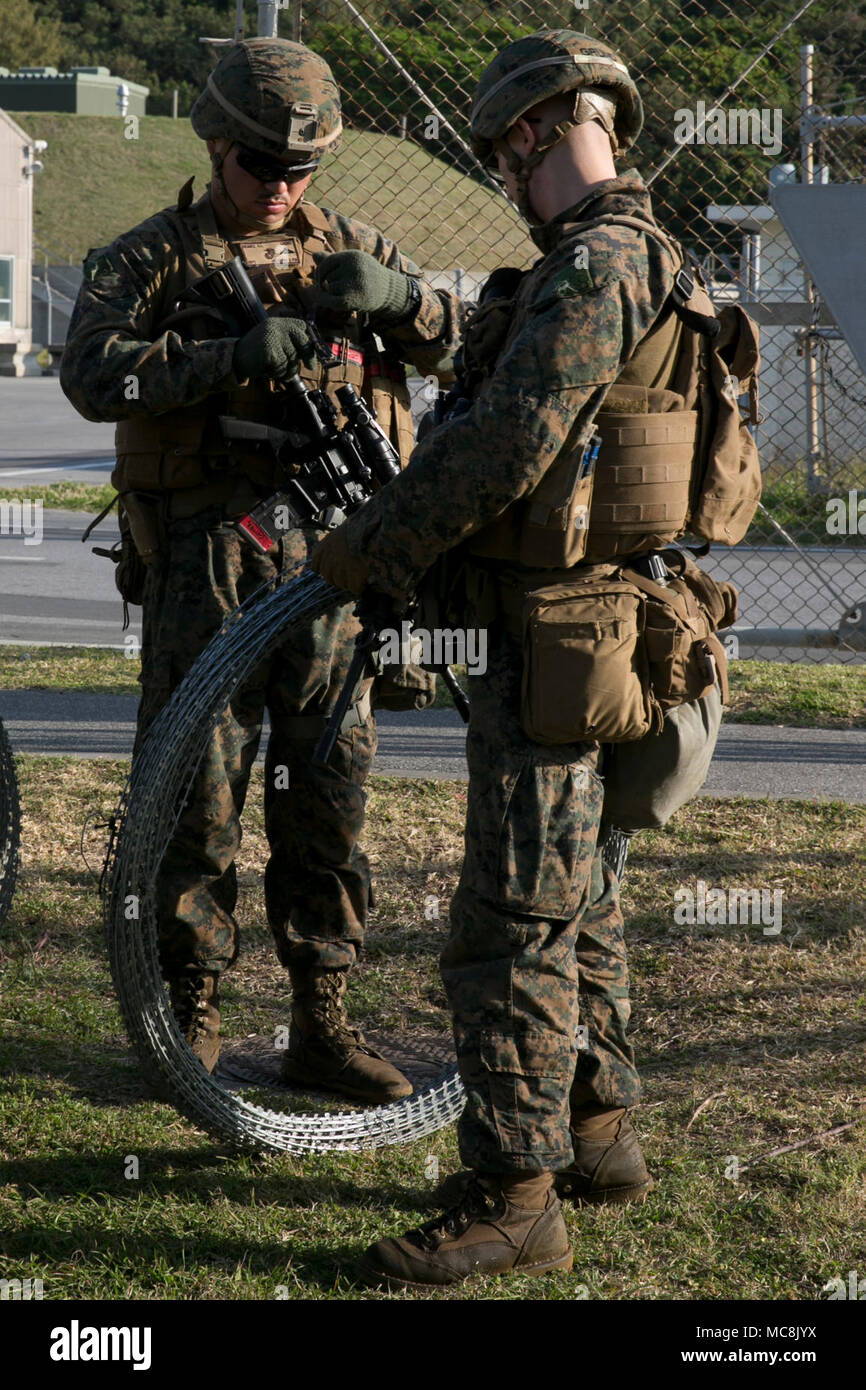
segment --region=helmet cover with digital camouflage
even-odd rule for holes
[[[531,220],[535,220],[528,198],[528,183],[532,171],[569,130],[589,120],[600,122],[610,137],[613,154],[628,150],[637,138],[644,122],[641,98],[625,64],[608,45],[588,35],[574,31],[542,29],[511,43],[494,59],[482,75],[475,94],[471,117],[471,144],[476,157],[485,165],[500,152],[517,178],[519,210]],[[571,116],[558,122],[526,158],[519,157],[505,138],[518,119],[544,100],[571,92],[575,94]]]
[[[281,39],[261,37],[239,42],[228,50],[209,77],[207,85],[193,106],[190,118],[196,134],[204,140],[222,138],[289,162],[295,157],[313,159],[338,148],[342,127],[339,89],[328,64],[304,45]]]

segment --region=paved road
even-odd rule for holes
[[[4,424],[0,441],[0,486],[26,486],[68,478],[85,482],[104,483],[114,463],[114,425],[89,422],[81,418],[62,394],[57,377],[40,377],[0,378],[0,416]]]
[[[0,535],[0,642],[24,645],[72,644],[123,648],[125,636],[134,635],[140,640],[140,608],[130,609],[132,621],[128,634],[122,631],[122,604],[114,585],[114,567],[110,560],[92,554],[94,544],[107,549],[120,537],[114,517],[103,522],[84,545],[81,536],[91,518],[82,512],[51,511],[42,513],[42,544],[28,544],[25,536]]]
[[[709,795],[807,799],[837,799],[866,804],[866,730],[816,730],[730,724],[724,727],[705,791]],[[7,726],[13,747],[19,753],[66,754],[82,757],[128,757],[133,743],[136,697],[44,692],[4,692],[0,693],[0,714]],[[463,727],[456,714],[445,709],[418,713],[382,712],[379,717],[380,750],[375,766],[376,774],[466,780]]]
[[[25,535],[0,535],[0,642],[44,644],[76,644],[123,647],[122,608],[114,588],[112,563],[91,554],[93,544],[108,548],[119,536],[113,515],[104,521],[85,546],[80,538],[90,518],[83,513],[55,510],[42,513],[42,544],[28,544]],[[866,597],[866,550],[838,552],[810,551],[808,562],[786,550],[768,549],[726,554],[714,551],[703,564],[718,577],[732,579],[740,590],[741,620],[734,632],[750,626],[835,626],[843,607],[819,587],[809,563],[820,563],[830,578],[848,595]],[[836,662],[845,657],[836,653],[812,651],[808,658]],[[132,633],[140,635],[140,610],[132,610]],[[779,650],[775,655],[781,659],[791,659]],[[854,658],[863,663],[866,654]],[[744,645],[742,656],[751,654]]]
[[[0,535],[0,614],[11,621],[0,626],[0,641],[122,645],[120,609],[115,600],[109,563],[92,559],[77,540],[87,519],[78,514],[46,513],[44,545],[24,547],[21,538]],[[833,544],[810,550],[805,559],[783,546],[726,553],[718,547],[704,563],[712,574],[734,580],[741,592],[739,629],[743,634],[743,656],[751,654],[745,645],[747,627],[836,627],[846,606],[866,602],[866,549]],[[22,486],[65,477],[104,483],[113,464],[113,425],[84,422],[63,397],[57,378],[30,377],[22,379],[0,378],[0,417],[3,421],[0,455],[0,486]],[[809,658],[833,661],[852,658],[812,651]],[[760,654],[787,660],[798,654],[765,649]],[[101,543],[117,533],[111,525],[103,528]],[[39,598],[39,603],[25,603],[18,595]],[[866,662],[866,653],[852,659]]]

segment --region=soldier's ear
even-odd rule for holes
[[[508,132],[506,138],[507,142],[519,157],[525,158],[532,152],[539,141],[539,122],[535,118],[531,121],[525,116],[520,116]]]

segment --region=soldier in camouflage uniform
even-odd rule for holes
[[[231,524],[279,486],[272,459],[230,450],[218,426],[219,414],[272,422],[281,380],[298,370],[306,383],[334,393],[346,381],[362,392],[406,462],[413,439],[403,360],[429,373],[457,342],[459,301],[430,287],[397,248],[376,230],[309,203],[303,195],[322,155],[337,148],[341,130],[339,91],[327,63],[299,44],[261,37],[232,46],[212,74],[190,117],[212,158],[213,178],[203,197],[193,203],[190,179],[174,208],[167,208],[88,257],[64,355],[60,383],[86,419],[118,421],[115,484],[122,496],[122,522],[144,563],[142,692],[137,742],[228,614],[263,582],[297,574],[322,530],[288,531],[275,550],[260,556]],[[328,770],[313,765],[312,754],[342,684],[358,624],[347,607],[319,619],[264,661],[222,716],[161,869],[158,894],[161,957],[176,1016],[195,1055],[212,1072],[219,1053],[218,981],[237,956],[235,856],[240,842],[240,817],[267,707],[273,727],[266,760],[266,826],[271,853],[265,883],[268,918],[293,986],[291,1031],[282,1067],[285,1080],[327,1088],[360,1102],[384,1102],[411,1093],[411,1084],[349,1027],[342,1000],[347,972],[361,947],[370,888],[368,862],[357,845],[364,818],[363,783],[377,746],[368,686],[349,714]],[[239,339],[227,335],[218,320],[176,303],[185,287],[235,254],[243,256],[269,319]],[[305,320],[311,310],[340,363],[327,374],[315,359]]]
[[[526,215],[542,255],[507,302],[495,296],[470,320],[463,349],[473,404],[432,430],[415,449],[410,468],[318,546],[311,562],[329,581],[359,594],[366,584],[402,600],[446,551],[465,565],[463,621],[472,627],[490,613],[488,672],[473,678],[468,756],[470,774],[464,866],[451,909],[451,933],[441,960],[467,1103],[459,1125],[460,1154],[472,1171],[449,1212],[401,1238],[381,1240],[367,1252],[361,1267],[368,1281],[396,1286],[452,1284],[474,1273],[570,1268],[573,1258],[557,1192],[579,1202],[641,1200],[652,1186],[627,1112],[640,1095],[628,1027],[628,975],[617,879],[602,860],[598,842],[603,796],[597,743],[546,747],[529,740],[521,727],[520,595],[567,568],[572,507],[561,507],[544,533],[552,493],[574,479],[600,405],[669,299],[676,268],[663,243],[634,226],[604,224],[615,213],[653,220],[648,193],[634,169],[617,177],[612,156],[629,148],[642,126],[641,100],[626,68],[606,45],[581,33],[543,30],[510,44],[483,74],[472,111],[472,134],[479,157],[495,157],[511,197]],[[543,530],[541,558],[520,564],[532,526]],[[589,1047],[582,1047],[579,1022],[587,1027]]]

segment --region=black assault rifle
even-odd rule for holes
[[[337,410],[325,391],[307,388],[296,372],[282,381],[275,402],[279,416],[277,425],[220,415],[219,422],[224,440],[247,453],[267,449],[280,474],[280,489],[235,523],[236,528],[264,555],[276,545],[282,532],[307,524],[333,528],[372,497],[376,484],[384,485],[400,473],[399,457],[388,438],[350,383],[337,388],[336,396],[347,422],[339,428]],[[231,335],[239,337],[269,318],[239,255],[195,282],[179,297],[187,304],[216,312]],[[374,601],[358,604],[362,625],[346,681],[314,758],[327,763],[381,628],[390,624],[378,595]],[[444,667],[442,674],[463,719],[468,722],[468,700],[449,667]],[[323,366],[336,365],[309,316],[306,327]]]

